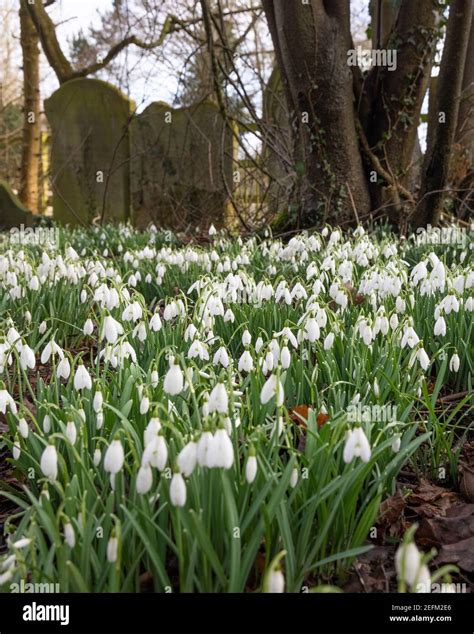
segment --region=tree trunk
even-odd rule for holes
[[[372,44],[374,49],[381,49],[386,47],[390,35],[395,24],[398,11],[397,3],[392,0],[371,0],[369,9],[371,15],[372,37]]]
[[[384,32],[382,40],[385,48],[396,51],[396,69],[392,70],[387,66],[374,66],[369,73],[366,84],[370,106],[364,109],[370,114],[362,120],[371,147],[380,161],[382,167],[394,182],[408,189],[412,189],[414,166],[414,161],[418,159],[417,152],[419,118],[423,101],[428,85],[437,36],[436,22],[437,16],[433,0],[402,0],[389,38]],[[392,186],[388,186],[381,179],[372,188],[372,194],[375,206],[386,205],[390,216],[395,222],[399,222],[400,215],[405,216],[408,212],[400,203],[400,192]]]
[[[306,3],[283,0],[264,0],[263,4],[287,96],[288,106],[295,138],[295,171],[298,179],[293,202],[297,204],[296,217],[289,220],[300,227],[326,221],[338,222],[369,213],[370,200],[356,135],[351,69],[348,63],[348,51],[351,47],[349,0],[310,0]]]
[[[39,39],[33,23],[23,3],[20,7],[20,36],[23,58],[23,78],[24,112],[23,134],[21,168],[21,179],[19,197],[23,204],[34,213],[38,213],[39,203],[39,179],[41,155],[40,122],[39,58]]]
[[[465,151],[471,167],[471,169],[474,162],[474,60],[474,12],[471,18],[471,25],[462,85],[462,91],[459,109],[456,134],[456,142],[460,144]]]
[[[415,226],[422,226],[428,224],[436,225],[439,221],[444,199],[444,191],[448,183],[450,160],[458,122],[459,105],[461,93],[472,14],[472,3],[464,0],[453,0],[450,6],[450,12],[436,93],[436,106],[435,110],[438,114],[438,123],[433,133],[430,137],[431,144],[427,149],[424,164],[420,206],[419,211],[413,220]]]

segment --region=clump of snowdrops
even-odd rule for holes
[[[442,468],[454,476],[457,456],[453,446],[467,431],[472,396],[467,395],[445,415],[436,406],[440,391],[467,392],[472,389],[474,282],[472,239],[445,248],[413,238],[403,243],[384,230],[370,235],[360,228],[349,234],[327,228],[318,234],[294,236],[289,242],[267,238],[229,239],[211,229],[211,245],[182,245],[172,234],[111,227],[57,231],[57,246],[4,245],[0,254],[0,411],[9,426],[1,441],[8,447],[12,468],[22,486],[3,483],[3,494],[20,509],[6,523],[8,552],[0,561],[0,587],[22,579],[59,583],[62,591],[140,591],[144,573],[150,573],[156,591],[299,591],[303,585],[330,579],[342,585],[353,558],[371,548],[368,538],[383,498],[393,492],[397,473],[408,463],[432,475]],[[304,418],[293,412],[301,405],[308,407]]]

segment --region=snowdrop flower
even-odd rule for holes
[[[269,572],[267,576],[266,584],[266,588],[265,592],[270,593],[284,593],[285,583],[285,579],[282,571],[278,569],[274,569]]]
[[[458,299],[453,295],[449,295],[444,298],[443,302],[445,313],[448,314],[453,311],[453,312],[458,313],[459,311],[459,307],[460,305]]]
[[[404,331],[401,342],[401,348],[405,348],[407,344],[412,350],[419,342],[419,338],[412,326],[408,326]]]
[[[192,343],[188,351],[188,358],[191,359],[198,357],[201,361],[205,360],[209,360],[209,355],[206,344],[196,338]]]
[[[239,372],[251,372],[254,366],[252,357],[249,351],[245,350],[242,354],[239,360],[238,364],[238,368]]]
[[[31,539],[27,538],[21,538],[15,542],[11,544],[12,548],[17,549],[21,549],[25,548],[29,546],[31,542]]]
[[[162,322],[159,314],[155,312],[151,319],[149,324],[150,328],[153,332],[158,332],[162,327]]]
[[[105,454],[104,463],[104,467],[105,471],[113,475],[115,475],[120,472],[123,466],[124,462],[124,452],[123,447],[120,440],[113,440],[110,444]]]
[[[283,369],[287,369],[290,365],[291,361],[291,355],[289,350],[287,346],[284,346],[281,351],[280,355],[280,359],[281,363]]]
[[[146,446],[142,458],[142,466],[149,464],[153,467],[157,468],[159,471],[163,471],[166,466],[168,458],[168,449],[164,437],[160,435],[156,435]]]
[[[134,328],[132,337],[136,337],[140,340],[139,341],[143,343],[147,338],[147,333],[146,326],[144,322],[141,322]]]
[[[296,350],[298,347],[298,341],[297,339],[289,327],[284,327],[281,332],[277,333],[276,332],[276,336],[281,336],[286,338],[292,345]]]
[[[95,467],[98,467],[101,461],[102,454],[101,453],[100,449],[96,448],[93,455],[93,463]]]
[[[413,587],[419,575],[420,569],[422,568],[420,552],[414,543],[410,542],[411,543],[402,543],[398,549],[395,556],[395,565],[398,577],[406,583]]]
[[[398,453],[400,449],[401,445],[401,436],[398,434],[396,434],[393,439],[391,447],[394,453]]]
[[[164,380],[164,391],[171,395],[177,395],[181,393],[184,387],[184,377],[183,373],[178,365],[174,363],[174,357],[170,357],[169,362],[170,366]]]
[[[7,406],[13,414],[17,414],[17,407],[13,399],[10,395],[6,389],[0,389],[0,413],[6,414]]]
[[[150,401],[148,397],[149,396],[144,395],[141,400],[140,403],[140,408],[139,410],[141,415],[142,415],[146,414],[149,410],[150,406]]]
[[[218,383],[213,389],[209,395],[208,406],[208,413],[217,412],[224,414],[228,412],[229,403],[228,402],[228,396],[227,391],[223,383]]]
[[[56,480],[58,472],[58,457],[56,449],[54,445],[48,445],[43,452],[41,458],[40,463],[40,467],[43,474],[52,482]]]
[[[65,356],[62,350],[52,339],[45,347],[41,355],[41,362],[43,365],[47,364],[51,356],[58,355],[61,359]]]
[[[357,427],[354,429],[348,431],[347,438],[343,453],[343,459],[346,464],[350,463],[355,457],[360,457],[365,464],[370,460],[371,454],[371,450],[369,442],[362,428]]]
[[[97,390],[94,395],[93,402],[93,408],[96,413],[100,412],[102,410],[103,406],[103,396],[101,391]]]
[[[77,392],[84,389],[92,390],[92,380],[90,375],[86,368],[83,364],[79,364],[76,370],[74,378],[74,387]]]
[[[85,336],[89,336],[93,333],[94,327],[93,323],[91,319],[87,319],[83,327],[83,332]]]
[[[44,417],[43,422],[43,430],[45,434],[49,434],[49,433],[51,429],[51,422],[50,417],[47,413]]]
[[[76,441],[77,437],[77,429],[75,423],[72,421],[68,421],[66,427],[66,436],[71,445],[74,445]]]
[[[103,411],[98,411],[96,417],[96,426],[97,430],[99,430],[103,427],[104,419],[104,415]]]
[[[263,346],[263,339],[260,337],[258,337],[255,344],[255,352],[258,354]]]
[[[26,418],[21,418],[18,423],[18,427],[20,434],[24,439],[28,438],[29,432],[29,427],[25,419]]]
[[[198,446],[196,442],[190,440],[185,446],[178,455],[177,460],[177,464],[182,474],[187,477],[190,477],[194,470],[196,466],[197,462],[197,448]]]
[[[233,323],[235,322],[235,316],[232,310],[230,308],[228,309],[227,309],[224,315],[224,322],[228,322]]]
[[[221,346],[216,352],[213,358],[213,362],[215,366],[219,364],[226,368],[228,367],[230,362],[228,353],[225,347]]]
[[[275,395],[277,406],[282,406],[284,399],[284,393],[283,386],[277,375],[273,374],[267,379],[261,391],[260,398],[262,404],[267,404]]]
[[[420,364],[421,368],[425,371],[426,371],[429,365],[429,358],[424,348],[420,348],[417,353],[417,358]]]
[[[251,342],[252,338],[250,332],[247,330],[245,330],[242,336],[242,344],[245,346],[249,346]]]
[[[297,467],[294,467],[291,473],[290,480],[290,486],[293,488],[295,488],[297,484],[299,477],[299,472]]]
[[[0,574],[0,586],[1,586],[7,583],[12,579],[13,575],[13,566],[12,564],[5,572]]]
[[[333,345],[335,336],[333,332],[331,332],[325,337],[323,346],[326,351],[331,349]]]
[[[170,500],[172,505],[176,507],[183,507],[186,502],[186,487],[185,482],[181,473],[174,473],[171,481],[170,488]]]
[[[124,330],[121,324],[110,315],[108,315],[104,318],[100,339],[106,339],[108,343],[112,344],[116,343],[120,335],[124,334]]]
[[[142,308],[138,302],[133,302],[127,306],[124,310],[122,314],[122,321],[137,321],[141,319],[142,315]]]
[[[144,431],[144,443],[145,447],[157,436],[162,427],[160,420],[156,417],[152,417]]]
[[[184,336],[184,340],[185,342],[189,341],[193,341],[198,331],[196,327],[192,322],[191,324],[189,324],[185,331]]]
[[[395,331],[399,324],[398,315],[395,313],[393,313],[390,318],[389,322],[390,328]]]
[[[14,460],[18,460],[20,458],[21,452],[21,448],[20,444],[17,439],[13,444],[12,451],[12,455]]]
[[[118,544],[119,546],[118,540],[116,536],[112,535],[108,541],[107,550],[107,561],[110,563],[116,563],[118,556]]]
[[[306,341],[313,342],[320,338],[320,328],[315,318],[311,318],[306,321],[304,328],[304,337]]]
[[[74,548],[76,541],[74,528],[70,522],[69,522],[64,525],[64,536],[66,544],[72,549]]]
[[[71,369],[69,361],[67,357],[64,357],[59,363],[56,370],[56,375],[58,379],[64,378],[67,381],[70,375]]]
[[[245,473],[246,479],[249,484],[253,483],[256,477],[258,466],[256,456],[253,449],[251,447],[250,453],[246,465]]]
[[[217,234],[217,231],[213,224],[211,224],[208,232],[211,237]]]
[[[373,384],[373,392],[375,397],[378,398],[380,395],[380,389],[379,384],[377,378],[375,378]]]
[[[22,347],[20,355],[20,364],[23,370],[26,370],[27,368],[34,369],[36,364],[36,361],[34,352],[28,345],[24,344]]]
[[[404,313],[406,309],[406,303],[399,295],[396,299],[396,309],[398,313]]]
[[[226,430],[221,428],[216,431],[214,438],[215,466],[224,468],[229,470],[232,466],[234,461],[234,451],[232,443]]]
[[[201,435],[197,444],[197,461],[199,466],[204,467],[212,468],[215,466],[216,458],[215,459],[216,450],[214,441],[214,437],[210,431],[204,431]]]
[[[153,482],[153,477],[152,470],[150,464],[146,464],[141,466],[138,472],[136,483],[136,490],[138,494],[147,494],[151,489]]]
[[[451,372],[455,372],[456,374],[459,370],[460,366],[460,359],[459,355],[456,353],[452,355],[452,356],[449,363],[449,368]]]
[[[47,325],[45,321],[42,321],[39,326],[38,329],[39,334],[41,335],[45,333],[47,328]]]
[[[434,335],[437,336],[445,336],[446,334],[446,322],[443,316],[440,316],[436,321],[434,328]]]
[[[150,381],[152,388],[156,389],[157,385],[158,387],[159,380],[159,376],[157,370],[153,370],[151,373],[150,377]]]

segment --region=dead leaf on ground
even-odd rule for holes
[[[445,516],[449,508],[456,504],[462,503],[460,496],[455,492],[432,483],[427,480],[422,478],[419,485],[413,488],[407,500],[407,507],[416,515],[422,518],[427,518]]]
[[[384,538],[388,536],[392,537],[397,536],[402,536],[407,528],[407,523],[404,515],[404,511],[407,503],[406,494],[405,496],[399,488],[394,495],[387,498],[380,505],[379,516],[375,525],[377,529],[377,543],[383,542]]]
[[[417,543],[423,546],[429,547],[433,546],[438,547],[449,544],[454,544],[474,536],[474,504],[462,504],[449,509],[450,516],[445,517],[423,518],[417,531],[416,536]]]
[[[305,405],[298,405],[288,409],[289,416],[292,421],[301,427],[305,429],[307,428],[307,422],[309,415],[309,411],[312,409],[311,406]],[[329,421],[329,416],[327,413],[320,411],[316,417],[318,427],[321,427]]]
[[[470,573],[474,572],[474,536],[470,537],[470,538],[451,544],[444,545],[441,549],[439,554],[435,561],[438,565],[450,563],[455,564],[464,571]]]

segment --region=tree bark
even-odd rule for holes
[[[417,133],[422,104],[428,85],[437,37],[437,23],[436,2],[432,0],[402,0],[390,36],[383,34],[383,46],[396,51],[396,70],[391,70],[387,67],[374,66],[371,70],[366,82],[370,107],[365,106],[365,111],[369,113],[362,121],[371,147],[379,159],[384,170],[391,175],[393,181],[408,189],[412,189],[413,181],[414,161],[419,158],[417,151],[418,138]],[[376,206],[387,205],[391,218],[398,223],[401,216],[406,216],[407,212],[400,198],[398,189],[378,181],[372,188],[373,201]]]
[[[296,218],[292,219],[297,227],[308,226],[323,221],[340,222],[369,212],[370,201],[355,129],[354,99],[351,72],[346,52],[351,48],[349,0],[310,0],[307,4],[285,0],[264,0],[263,4],[287,96],[288,106],[295,138],[295,169],[298,182],[292,197],[297,206]]]
[[[20,187],[19,198],[26,207],[35,214],[39,212],[39,179],[41,155],[40,103],[39,74],[39,40],[36,30],[23,2],[20,6],[20,38],[23,57],[23,79],[24,113]]]
[[[472,168],[474,161],[474,60],[474,11],[471,20],[471,25],[462,85],[462,91],[459,108],[456,135],[456,142],[460,144],[466,151],[466,155]]]
[[[427,150],[423,167],[422,194],[419,209],[412,221],[415,226],[422,226],[428,224],[436,225],[439,221],[442,210],[445,190],[448,183],[450,160],[458,122],[459,107],[472,15],[472,3],[464,0],[453,0],[450,6],[450,12],[436,92],[436,106],[435,110],[438,114],[438,123],[433,133],[429,139],[431,143]]]

